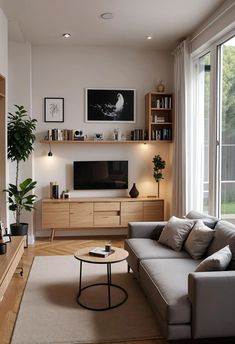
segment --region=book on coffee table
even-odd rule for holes
[[[108,256],[113,253],[114,253],[114,251],[112,248],[110,252],[104,250],[106,249],[101,247],[97,247],[93,249],[89,252],[89,255],[94,256],[100,257],[104,257],[104,258]]]

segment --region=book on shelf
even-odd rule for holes
[[[144,140],[146,139],[146,135],[147,135],[145,130],[141,129],[135,129],[131,131],[131,140],[134,141]]]
[[[172,105],[172,101],[171,96],[166,96],[164,97],[158,98],[154,104],[153,103],[153,107],[156,107],[158,109],[171,109]]]
[[[63,129],[53,128],[48,130],[47,135],[48,140],[57,141],[67,141],[74,140],[74,131],[70,129]]]
[[[107,252],[109,251],[105,251],[105,248],[99,247],[97,247],[93,249],[89,252],[89,255],[93,256],[106,258],[108,256],[115,252],[112,248],[111,251]]]
[[[164,128],[162,129],[152,130],[151,136],[151,140],[161,140],[168,141],[172,140],[172,129],[170,128]]]

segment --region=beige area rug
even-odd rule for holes
[[[76,299],[79,275],[79,262],[72,256],[55,256],[51,257],[44,256],[35,258],[24,293],[14,331],[11,344],[24,344],[95,343],[113,342],[157,338],[162,338],[155,318],[139,286],[132,273],[128,274],[126,261],[112,265],[112,282],[122,286],[128,293],[128,299],[124,304],[111,310],[103,311],[90,311],[77,304]],[[86,289],[81,300],[93,307],[107,307],[107,286],[98,286],[93,288]],[[106,280],[106,265],[83,263],[83,283],[98,283]],[[122,294],[118,290],[114,292],[112,287],[112,301],[121,301]]]

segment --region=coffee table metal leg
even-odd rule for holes
[[[107,263],[107,276],[108,292],[108,306],[110,309],[111,305],[111,296],[110,292],[111,278],[111,264],[109,263]]]
[[[78,298],[81,294],[81,290],[82,292],[81,288],[82,280],[82,261],[80,261],[80,269],[79,284],[78,294],[77,296]]]

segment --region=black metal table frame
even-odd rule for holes
[[[102,264],[107,264],[107,282],[102,283],[90,284],[84,287],[82,287],[82,265],[83,261],[81,259],[80,261],[80,268],[79,287],[77,297],[77,303],[83,307],[89,310],[98,311],[103,311],[115,308],[123,304],[128,298],[128,294],[126,290],[122,287],[118,285],[112,283],[112,279],[111,266],[112,263],[117,263],[118,262],[114,262],[110,263],[111,262],[104,263]],[[82,292],[83,291],[89,288],[99,286],[102,285],[107,286],[108,292],[108,306],[103,308],[96,308],[90,307],[85,305],[79,300]],[[123,300],[118,303],[114,305],[112,305],[111,300],[111,287],[120,289],[123,292],[124,296]],[[96,264],[100,264],[99,263],[95,262],[90,262],[86,261],[86,263]]]

